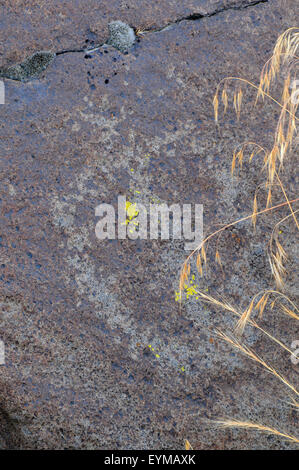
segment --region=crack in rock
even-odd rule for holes
[[[268,3],[269,0],[256,0],[246,4],[241,4],[225,6],[208,13],[194,13],[185,17],[180,18],[158,29],[151,29],[142,32],[145,33],[154,33],[161,32],[165,30],[184,21],[197,21],[206,18],[212,17],[223,12],[231,10],[238,10],[238,11],[258,5],[264,3]]]
[[[136,38],[134,28],[119,20],[108,23],[109,37],[103,44],[98,44],[91,49],[86,48],[62,50],[55,53],[48,51],[39,51],[26,58],[22,63],[7,67],[0,67],[0,77],[8,78],[14,80],[25,82],[38,77],[50,64],[56,56],[69,53],[83,53],[88,54],[96,51],[105,45],[110,45],[122,52],[127,52],[134,44]],[[214,16],[220,13],[230,10],[240,10],[258,5],[262,3],[268,3],[269,0],[256,0],[250,3],[224,6],[209,13],[194,13],[185,17],[176,20],[158,29],[152,29],[140,32],[140,34],[161,32],[171,27],[184,21],[196,21]],[[135,27],[135,32],[139,29]]]
[[[108,24],[109,33],[109,37],[105,43],[99,44],[91,49],[86,48],[80,49],[72,49],[59,51],[55,53],[48,51],[40,51],[36,52],[31,56],[25,59],[22,63],[7,67],[0,67],[0,77],[8,78],[14,80],[26,82],[34,78],[38,78],[42,71],[46,69],[54,59],[56,56],[68,53],[79,53],[83,52],[87,54],[95,51],[106,44],[112,46],[122,52],[128,51],[133,45],[136,38],[134,29],[122,21],[114,21]]]

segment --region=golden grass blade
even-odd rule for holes
[[[290,202],[288,198],[283,185],[277,173],[278,172],[274,172],[276,173],[276,177],[278,181],[284,195],[290,209],[290,211],[293,217],[298,230],[299,230],[299,224],[296,217]]]
[[[201,301],[211,304],[217,307],[230,312],[237,316],[237,317],[241,318],[242,315],[229,303],[215,298],[209,294],[200,291],[196,291],[197,295]],[[279,340],[261,327],[252,319],[250,318],[246,321],[252,326],[256,328],[264,334],[271,340],[277,344],[291,355],[293,354],[293,351],[290,349]],[[266,295],[267,299],[272,291],[266,291],[265,295]],[[280,294],[284,297],[288,298],[287,297],[282,294]],[[294,310],[296,307],[294,304]],[[254,298],[257,297],[258,293]]]
[[[206,252],[204,244],[203,243],[201,250],[201,252],[204,264],[208,263],[207,262],[207,259]]]
[[[218,108],[219,104],[218,95],[218,90],[215,95],[213,100],[214,114],[214,118],[216,123],[218,123]]]
[[[190,443],[186,438],[185,440],[185,450],[193,450],[193,449]]]
[[[216,424],[225,428],[235,428],[252,429],[263,432],[269,433],[276,436],[281,437],[294,442],[299,443],[299,439],[292,435],[278,431],[278,430],[272,427],[246,421],[241,421],[233,419],[228,419],[226,420],[220,420],[214,421]]]
[[[232,80],[233,81],[239,81],[246,84],[250,86],[258,91],[259,87],[253,83],[248,80],[238,77],[231,76],[225,78],[219,83],[218,87],[224,82]],[[285,106],[277,100],[268,93],[264,91],[261,91],[262,97],[266,97],[275,103],[280,107],[282,108]],[[290,111],[287,108],[286,112],[292,116],[295,120],[299,120],[299,118]]]
[[[257,214],[258,210],[257,199],[257,195],[255,194],[253,205],[253,206],[252,223],[255,230],[256,226]]]
[[[289,316],[297,320],[299,320],[299,316],[292,310],[284,305],[280,303],[280,305],[282,309],[284,312],[285,313]]]
[[[218,249],[217,250],[215,255],[215,259],[217,263],[218,263],[221,268],[222,266],[221,259]]]
[[[203,272],[201,258],[200,251],[199,251],[197,256],[196,265],[199,273],[201,277],[203,276]]]
[[[235,169],[236,161],[236,154],[234,151],[233,156],[231,167],[231,173],[232,177],[233,177]]]
[[[293,392],[297,395],[299,395],[299,393],[293,385],[284,377],[280,374],[271,366],[262,359],[248,347],[246,345],[242,345],[240,342],[233,338],[232,338],[220,331],[216,331],[218,337],[222,339],[236,348],[246,355],[248,357],[261,365],[277,378]]]
[[[248,321],[250,317],[250,315],[254,306],[254,299],[253,299],[250,304],[248,308],[248,309],[245,310],[240,319],[237,323],[235,330],[235,333],[239,336],[241,336],[243,334],[245,326]]]
[[[194,254],[200,250],[203,244],[204,244],[212,238],[221,233],[227,229],[252,218],[252,214],[249,215],[244,217],[243,217],[228,224],[215,231],[205,238],[187,257],[182,269],[181,276],[182,276],[183,269],[186,263],[190,261]],[[257,216],[263,214],[267,213],[273,210],[286,206],[289,203],[285,202],[270,207],[257,212],[256,214]],[[290,201],[289,201],[291,204],[296,202],[299,201],[299,198],[297,198]]]
[[[269,296],[268,294],[264,294],[256,305],[255,308],[255,309],[259,310],[259,318],[261,318],[263,314],[263,312],[265,308],[268,301]]]
[[[224,107],[224,114],[226,113],[228,105],[228,99],[226,89],[224,86],[222,93],[222,100]]]

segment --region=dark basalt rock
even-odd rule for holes
[[[266,101],[250,109],[256,95],[247,88],[239,124],[231,105],[219,127],[215,126],[212,103],[217,83],[228,75],[245,77],[257,83],[262,66],[268,60],[279,34],[295,23],[298,1],[262,3],[240,9],[251,1],[135,1],[61,0],[20,2],[4,1],[0,67],[11,67],[11,78],[25,80],[36,77],[27,83],[5,79],[5,105],[0,105],[0,338],[5,344],[6,364],[0,366],[0,447],[51,449],[183,449],[186,437],[195,449],[278,449],[295,447],[274,437],[243,430],[221,430],[210,424],[210,418],[229,417],[260,422],[290,432],[295,429],[297,415],[285,405],[286,392],[274,378],[213,337],[214,328],[233,329],[237,318],[191,299],[180,308],[175,299],[180,268],[187,255],[183,241],[128,240],[98,240],[95,236],[95,207],[103,202],[117,205],[117,195],[127,195],[129,200],[147,204],[157,199],[168,204],[201,203],[204,207],[204,232],[251,213],[255,189],[263,180],[259,157],[232,183],[230,172],[232,154],[237,145],[249,139],[267,146],[276,127],[275,105]],[[248,222],[218,239],[224,272],[213,264],[213,246],[210,252],[208,278],[195,279],[201,288],[230,300],[234,305],[246,307],[263,282],[273,282],[260,266],[261,257],[255,257],[258,276],[250,277],[250,262],[257,247],[266,245],[269,230],[288,210],[258,220],[256,234]],[[171,24],[165,31],[145,33],[125,55],[110,45],[89,54],[73,53],[37,55],[34,51],[57,51],[78,49],[106,41],[109,36],[108,24],[117,18],[139,30],[156,30]],[[286,354],[278,354],[274,345],[249,327],[246,331],[251,346],[288,378],[295,383],[297,372]],[[297,293],[294,264],[296,226],[289,222],[284,247],[289,256],[287,292],[293,299]],[[263,314],[263,326],[289,346],[290,321],[285,315]],[[295,194],[296,167],[291,159],[285,162],[283,182],[290,195]],[[205,14],[225,7],[228,11],[192,21],[175,21],[196,14]]]

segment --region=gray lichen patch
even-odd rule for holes
[[[135,41],[135,34],[133,28],[121,21],[114,21],[110,23],[109,22],[108,27],[110,35],[107,44],[111,45],[122,52],[125,52],[130,49],[133,45]]]
[[[27,81],[31,79],[36,78],[48,67],[55,57],[55,53],[47,51],[40,51],[35,53],[31,56],[25,59],[22,63],[18,64],[8,67],[0,67],[0,76],[2,77],[20,81]]]

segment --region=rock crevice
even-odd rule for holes
[[[128,51],[133,45],[135,41],[135,35],[134,31],[138,33],[139,29],[135,27],[134,29],[121,21],[112,21],[108,26],[110,34],[109,39],[90,48],[67,49],[55,52],[47,51],[38,51],[26,59],[22,63],[7,67],[0,67],[0,77],[8,78],[14,80],[26,82],[38,77],[50,64],[56,56],[71,53],[83,53],[88,54],[96,51],[106,44],[111,45],[122,52]],[[141,32],[141,34],[156,33],[161,32],[184,21],[197,21],[206,18],[211,17],[229,10],[240,10],[255,6],[264,3],[268,3],[268,0],[257,0],[253,2],[243,2],[232,5],[228,5],[218,8],[213,11],[205,13],[195,13],[178,19],[158,29],[151,29]]]

